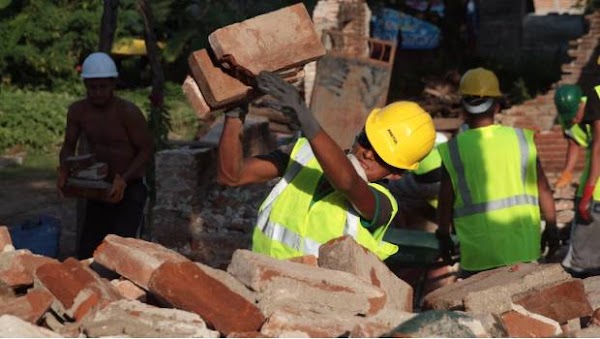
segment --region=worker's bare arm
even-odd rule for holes
[[[243,123],[240,118],[226,117],[222,134],[220,140],[218,150],[217,182],[222,185],[231,186],[238,186],[255,183],[261,183],[279,177],[278,169],[272,162],[254,157],[244,158],[242,141]]]
[[[537,161],[537,183],[539,195],[539,202],[543,217],[547,224],[556,225],[556,217],[554,200],[552,191],[549,184],[544,171],[541,166],[539,159]]]
[[[364,219],[371,220],[374,218],[376,211],[376,203],[374,195],[367,183],[360,177],[343,151],[331,137],[325,132],[321,130],[315,137],[310,140],[311,147],[323,170],[324,174],[334,188],[344,194],[349,201]]]
[[[120,173],[122,177],[126,182],[136,176],[137,173],[143,172],[144,167],[150,160],[152,156],[154,148],[153,141],[151,136],[145,119],[138,107],[131,103],[127,103],[127,107],[124,111],[124,116],[123,120],[129,139],[133,146],[136,152],[135,156],[124,173]]]
[[[585,186],[595,186],[597,181],[600,176],[600,120],[596,120],[592,122],[592,128],[593,138],[591,148],[591,154],[589,175]]]
[[[76,104],[70,106],[67,115],[67,120],[63,145],[60,151],[59,155],[59,159],[61,166],[67,157],[74,155],[76,146],[81,132],[81,128],[79,120],[79,117],[81,113],[77,108]]]

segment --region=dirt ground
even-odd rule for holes
[[[10,177],[8,178],[0,176],[0,220],[0,225],[4,225],[11,226],[18,225],[29,219],[34,219],[42,215],[47,215],[55,217],[59,219],[61,223],[61,231],[59,257],[63,258],[74,254],[75,250],[76,200],[61,198],[57,195],[54,178],[44,174],[44,176],[19,178]]]

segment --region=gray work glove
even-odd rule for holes
[[[236,107],[226,110],[224,113],[225,117],[238,118],[243,122],[245,121],[245,116],[247,115],[248,111],[248,104],[246,103],[242,103],[242,104]]]
[[[276,100],[264,100],[256,105],[266,107],[280,112],[289,117],[294,121],[298,121],[304,136],[310,140],[322,129],[298,91],[294,86],[286,82],[279,76],[271,72],[263,71],[256,77],[258,89]]]

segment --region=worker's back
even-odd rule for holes
[[[454,225],[461,241],[461,265],[463,269],[476,271],[526,261],[536,260],[540,253],[540,214],[538,204],[538,196],[536,162],[537,153],[533,139],[532,131],[497,125],[472,129],[460,134],[439,148],[443,163],[451,178],[455,198],[453,211]]]

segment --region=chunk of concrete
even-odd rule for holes
[[[268,317],[273,311],[281,308],[304,309],[319,313],[335,312],[339,314],[356,315],[373,315],[379,312],[386,303],[386,295],[381,289],[349,273],[325,269],[287,261],[278,260],[271,257],[246,250],[237,250],[233,255],[232,260],[227,271],[251,289],[259,293],[259,306]]]
[[[44,328],[32,324],[15,316],[9,315],[2,315],[0,318],[0,337],[5,338],[59,338],[61,335]]]
[[[160,308],[145,304],[138,301],[128,300],[121,300],[110,304],[84,320],[82,324],[82,329],[88,337],[181,337],[219,338],[219,332],[208,329],[204,321],[196,314],[180,310]]]
[[[409,284],[400,279],[373,253],[359,244],[350,236],[346,236],[331,240],[320,247],[318,261],[320,267],[335,270],[351,273],[380,288],[387,294],[387,302],[386,307],[396,310],[407,312],[412,312],[413,296],[413,289]]]
[[[424,309],[455,310],[464,310],[475,313],[491,313],[500,314],[510,310],[512,306],[512,296],[524,292],[529,291],[536,287],[570,279],[570,275],[566,273],[560,264],[537,264],[529,263],[516,265],[511,267],[504,267],[479,273],[462,281],[440,288],[426,295],[424,302]]]

